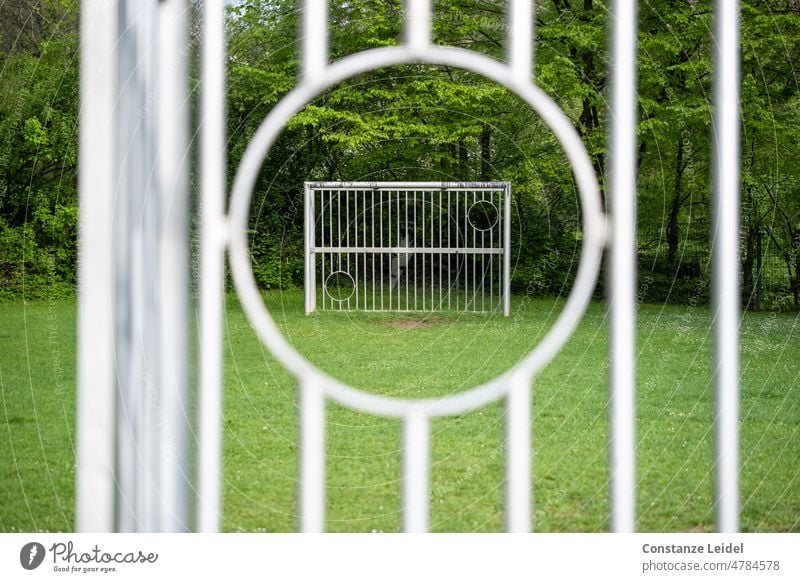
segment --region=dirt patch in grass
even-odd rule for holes
[[[391,320],[382,321],[381,324],[387,327],[400,330],[406,330],[424,328],[449,323],[449,319],[441,317],[431,317],[423,319],[413,319]]]

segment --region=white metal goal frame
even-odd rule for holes
[[[510,242],[511,188],[509,182],[306,182],[304,192],[305,313],[310,314],[318,309],[409,312],[458,311],[510,313]]]
[[[325,529],[325,402],[403,421],[403,529],[423,532],[428,526],[430,421],[438,417],[461,414],[500,399],[506,400],[506,526],[509,531],[531,530],[531,387],[534,379],[572,334],[592,295],[604,249],[609,250],[611,529],[619,533],[635,529],[635,451],[634,442],[636,257],[635,252],[637,3],[633,0],[614,0],[611,5],[609,213],[601,207],[597,177],[581,139],[564,112],[534,82],[533,1],[509,0],[507,13],[506,62],[463,49],[433,44],[430,0],[405,0],[405,39],[397,46],[371,49],[330,62],[326,0],[302,1],[301,71],[297,86],[274,107],[256,131],[238,166],[230,202],[226,209],[224,0],[203,1],[200,136],[201,233],[199,303],[199,415],[196,422],[196,473],[191,472],[190,435],[195,433],[189,409],[188,166],[190,151],[188,56],[189,0],[81,0],[80,203],[78,329],[78,407],[76,491],[77,531],[219,531],[221,517],[222,355],[224,270],[226,250],[239,300],[260,339],[298,380],[300,431],[299,528],[305,532]],[[264,158],[290,118],[312,100],[340,82],[370,70],[409,63],[445,65],[470,71],[509,88],[539,114],[557,137],[571,165],[580,196],[583,232],[581,261],[571,293],[558,319],[535,349],[504,374],[466,392],[438,399],[409,400],[384,397],[350,388],[316,368],[288,343],[266,309],[252,273],[247,231],[251,197]],[[739,1],[716,0],[714,13],[713,226],[713,291],[715,410],[715,513],[719,532],[739,530],[738,340],[739,132]]]

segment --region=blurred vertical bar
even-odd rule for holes
[[[506,407],[506,438],[507,448],[506,471],[506,523],[508,532],[526,533],[531,530],[531,391],[528,380],[518,375],[509,380],[510,385]]]
[[[521,83],[530,81],[533,75],[534,57],[534,0],[512,0],[507,14],[508,24],[507,57],[515,79]]]
[[[424,50],[431,44],[431,0],[407,0],[407,17],[405,34],[406,38],[406,42],[409,46],[419,50]]]
[[[715,511],[717,530],[724,533],[736,532],[739,528],[739,362],[738,358],[740,306],[739,257],[740,143],[739,2],[735,0],[717,0],[715,4],[713,152],[714,182],[712,240],[714,329],[715,335],[714,368],[715,394]]]
[[[132,199],[139,197],[129,218],[134,235],[134,265],[138,262],[141,269],[134,269],[134,342],[141,343],[140,354],[141,386],[132,386],[137,390],[141,417],[136,440],[140,462],[134,469],[139,483],[137,492],[141,501],[138,519],[141,531],[154,532],[159,530],[161,444],[159,427],[162,421],[161,387],[163,356],[161,342],[160,284],[161,196],[158,155],[160,86],[159,81],[159,0],[140,0],[128,3],[139,11],[137,26],[139,39],[136,70],[141,80],[137,135],[141,150],[142,176],[130,182]],[[137,192],[132,185],[143,182],[143,189]],[[130,166],[130,178],[137,170]]]
[[[300,531],[308,533],[324,532],[325,498],[325,403],[323,391],[315,378],[306,378],[301,381],[300,388],[300,492]]]
[[[328,10],[327,0],[304,0],[302,22],[302,81],[312,81],[321,75],[328,61],[328,30],[327,26]]]
[[[226,242],[226,219],[224,213],[225,185],[225,96],[224,79],[225,55],[224,0],[205,0],[203,4],[203,33],[201,75],[201,142],[200,147],[201,213],[200,316],[200,369],[198,480],[197,529],[202,532],[215,532],[219,530],[220,516],[222,381],[222,347],[221,343],[224,281],[224,249]]]
[[[413,533],[426,532],[428,528],[429,457],[429,419],[421,413],[413,413],[404,419],[403,489],[404,520],[403,527],[404,531]]]
[[[147,502],[147,481],[150,477],[150,453],[146,406],[152,390],[152,377],[145,368],[146,356],[150,355],[148,345],[152,338],[148,332],[149,301],[147,284],[150,266],[146,249],[146,236],[155,236],[148,229],[152,228],[151,206],[146,205],[151,186],[148,179],[152,170],[148,158],[147,90],[150,79],[148,75],[148,3],[139,3],[128,0],[119,3],[118,75],[117,130],[116,139],[118,155],[116,161],[118,195],[114,219],[115,234],[114,239],[114,342],[117,371],[116,426],[116,472],[117,494],[115,513],[115,530],[123,532],[141,531],[150,527],[144,515]]]
[[[610,195],[611,229],[614,234],[610,255],[611,349],[611,479],[612,531],[617,532],[633,532],[635,525],[635,357],[636,283],[636,149],[637,97],[636,88],[637,4],[628,0],[616,0],[613,7],[613,45],[611,113],[611,154]]]
[[[159,171],[161,186],[161,248],[160,295],[162,364],[161,368],[160,477],[160,516],[159,531],[188,531],[188,492],[191,483],[187,442],[191,414],[187,407],[188,373],[188,323],[189,271],[188,227],[190,150],[188,141],[190,102],[188,87],[188,0],[163,0],[159,6],[160,93],[159,98]]]
[[[107,0],[83,0],[81,7],[81,32],[79,140],[79,229],[78,358],[76,505],[76,532],[111,532],[114,528],[115,469],[114,464],[114,405],[113,270],[112,219],[116,193],[115,172],[116,168],[115,113],[117,69],[118,3]]]

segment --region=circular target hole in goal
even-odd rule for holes
[[[468,220],[473,229],[480,231],[486,231],[490,230],[498,223],[499,217],[499,213],[498,209],[494,203],[488,200],[478,200],[471,205],[468,212]]]
[[[351,275],[344,271],[339,270],[331,273],[326,277],[324,285],[326,294],[334,301],[346,301],[354,294],[355,288],[355,281]]]

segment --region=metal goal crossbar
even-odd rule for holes
[[[410,312],[451,310],[478,312],[500,312],[509,316],[510,256],[510,184],[506,182],[306,182],[305,187],[305,309],[307,314],[318,310],[349,310]]]

